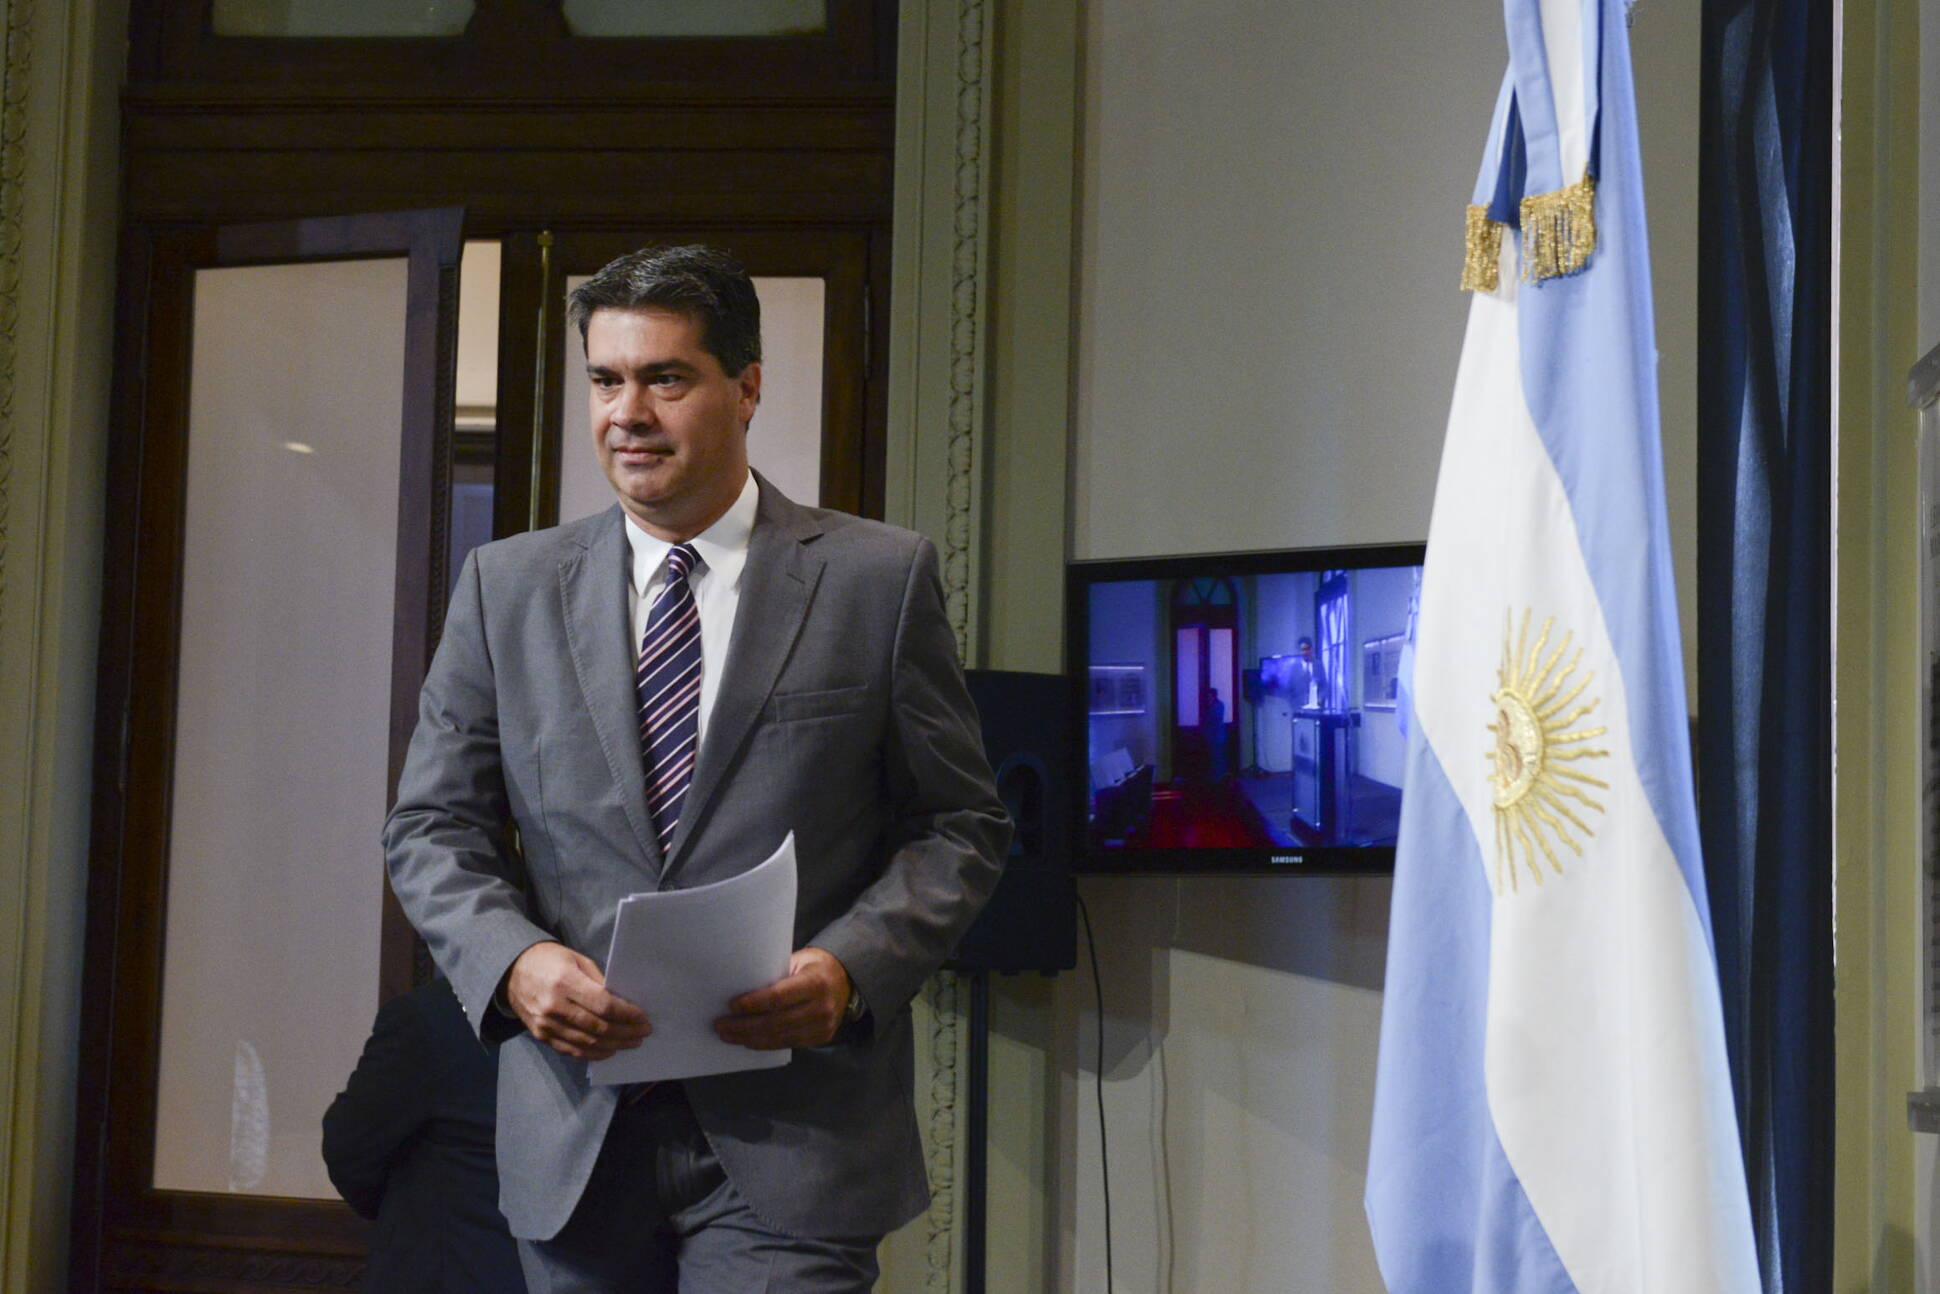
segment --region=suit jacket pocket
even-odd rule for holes
[[[787,722],[818,718],[846,716],[862,712],[869,705],[871,690],[868,686],[851,686],[837,688],[773,693],[770,703],[771,719],[776,722]]]

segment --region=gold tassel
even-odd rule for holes
[[[1597,243],[1594,216],[1594,181],[1587,173],[1581,180],[1562,189],[1523,198],[1520,209],[1524,259],[1523,280],[1529,283],[1575,273],[1585,266]]]
[[[1466,209],[1465,259],[1461,279],[1461,289],[1467,291],[1495,292],[1499,286],[1499,262],[1503,225],[1488,218],[1488,206],[1471,204]]]

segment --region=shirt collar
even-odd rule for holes
[[[758,487],[751,471],[742,490],[728,510],[709,527],[689,541],[712,577],[719,577],[729,589],[737,586],[745,561],[758,506]],[[632,581],[637,595],[644,596],[649,583],[662,566],[673,544],[650,534],[623,512],[626,533],[632,552]]]

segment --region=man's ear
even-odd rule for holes
[[[737,385],[739,399],[743,406],[743,419],[744,423],[751,418],[755,408],[759,403],[762,374],[760,362],[750,362],[734,380]]]

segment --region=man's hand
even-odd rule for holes
[[[786,976],[770,985],[739,996],[729,1003],[732,1014],[715,1020],[716,1033],[723,1041],[761,1050],[819,1046],[831,1041],[842,1024],[852,986],[845,968],[832,953],[810,945],[792,954]]]
[[[556,942],[541,942],[528,947],[513,963],[505,979],[505,999],[531,1035],[566,1056],[584,1060],[598,1060],[635,1047],[653,1030],[642,1009],[606,991],[601,970],[590,959]]]

